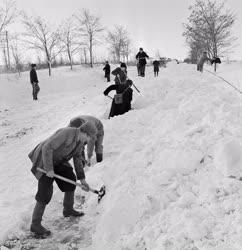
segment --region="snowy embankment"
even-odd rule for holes
[[[70,118],[78,114],[91,114],[101,118],[105,126],[104,161],[87,169],[87,180],[93,188],[105,183],[107,187],[107,194],[98,206],[95,195],[85,193],[78,189],[76,193],[76,200],[80,205],[84,193],[86,197],[83,208],[86,213],[85,217],[77,221],[62,219],[62,194],[55,187],[55,194],[45,213],[44,222],[53,232],[53,236],[48,240],[31,242],[35,249],[75,249],[116,250],[205,249],[242,249],[241,235],[242,231],[242,182],[226,177],[230,175],[242,176],[242,97],[223,82],[208,73],[201,74],[195,71],[195,66],[170,64],[167,69],[162,69],[158,78],[153,78],[152,69],[148,67],[146,78],[137,78],[135,68],[129,68],[129,76],[141,91],[141,96],[134,91],[133,110],[126,114],[109,120],[105,119],[110,107],[110,100],[102,96],[102,92],[107,85],[102,78],[101,68],[92,70],[84,69],[71,72],[66,69],[57,69],[52,79],[48,79],[45,72],[39,72],[41,92],[39,102],[31,101],[27,75],[18,80],[4,81],[0,85],[1,116],[0,149],[1,158],[0,193],[0,222],[1,240],[11,236],[24,237],[28,229],[33,206],[36,183],[29,170],[31,165],[26,155],[36,144],[58,128],[67,124]],[[218,74],[234,82],[242,76],[241,65],[223,65],[218,70]]]

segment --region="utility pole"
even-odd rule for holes
[[[8,63],[8,68],[10,71],[10,57],[9,46],[9,42],[8,31],[6,31],[6,41],[7,49]]]

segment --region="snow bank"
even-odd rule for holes
[[[85,193],[86,201],[83,208],[87,214],[84,218],[74,223],[61,218],[62,196],[57,190],[46,212],[45,221],[55,235],[40,245],[33,241],[33,246],[37,249],[48,249],[51,244],[58,249],[69,249],[73,243],[78,249],[122,250],[161,249],[242,249],[241,235],[242,229],[242,191],[240,182],[226,177],[229,173],[241,174],[242,102],[240,96],[209,74],[200,74],[194,65],[171,64],[166,68],[161,70],[159,77],[153,78],[152,67],[147,67],[146,78],[137,78],[135,67],[128,69],[129,76],[140,90],[140,95],[134,90],[133,110],[124,115],[107,120],[111,101],[101,95],[107,85],[104,81],[101,68],[97,68],[92,71],[83,69],[72,72],[63,69],[51,79],[43,77],[46,81],[41,84],[42,90],[39,102],[33,103],[29,98],[29,87],[22,90],[16,88],[11,94],[17,96],[21,90],[25,98],[20,98],[5,105],[0,114],[4,120],[0,151],[3,158],[0,165],[2,170],[0,200],[1,240],[11,232],[18,236],[27,232],[33,204],[36,184],[29,171],[30,164],[26,157],[27,153],[33,146],[60,126],[65,126],[71,117],[80,114],[91,114],[101,118],[105,126],[104,161],[95,165],[87,170],[87,180],[93,188],[99,188],[104,182],[107,187],[107,194],[98,206],[95,194]],[[221,72],[227,72],[227,77],[232,76],[233,67],[229,65],[231,76],[224,65],[220,67]],[[83,192],[77,189],[76,196],[76,205],[80,203]],[[18,81],[20,85],[26,83],[27,75]],[[5,93],[10,94],[6,81],[4,85]],[[236,65],[235,70],[239,72]]]
[[[226,143],[225,142],[218,147],[218,150],[216,156],[216,164],[217,168],[219,168],[225,176],[229,176],[231,175],[237,177],[242,177],[242,146],[238,140],[233,140]]]

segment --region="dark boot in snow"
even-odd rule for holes
[[[73,208],[74,202],[74,191],[68,191],[70,192],[65,192],[64,197],[63,205],[64,207],[63,212],[63,216],[65,217],[69,217],[71,216],[76,217],[80,217],[84,215],[84,213],[83,212],[79,212],[73,209],[75,208]]]
[[[34,233],[39,236],[49,236],[51,233],[51,231],[45,228],[41,225],[42,217],[44,213],[46,205],[46,204],[39,202],[37,202],[34,209],[32,217],[32,221],[30,229],[30,231]]]
[[[102,162],[103,158],[103,154],[96,154],[96,161],[98,162]]]

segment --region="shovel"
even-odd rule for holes
[[[89,187],[89,190],[94,193],[98,195],[98,203],[99,203],[105,194],[106,192],[106,188],[104,184],[100,189],[101,190],[96,190]],[[78,183],[62,176],[55,174],[54,173],[54,177],[64,181],[68,183],[72,184],[76,186],[78,186],[82,188],[82,184],[80,183]],[[48,172],[43,169],[39,168],[36,169],[41,172],[46,174]]]

